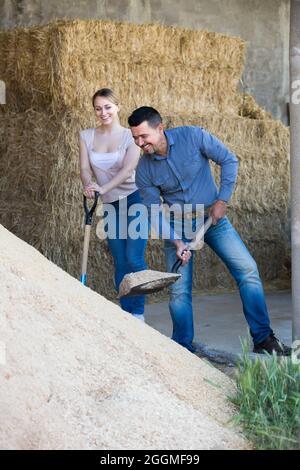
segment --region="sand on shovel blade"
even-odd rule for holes
[[[180,278],[181,274],[163,272],[152,270],[142,270],[142,271],[126,274],[123,279],[119,287],[119,297],[154,292],[163,288],[167,287]]]

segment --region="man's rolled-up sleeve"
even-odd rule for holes
[[[221,175],[218,199],[228,202],[233,192],[237,177],[239,163],[237,157],[232,153],[229,150],[220,140],[202,128],[198,128],[197,137],[199,147],[202,154],[216,163],[221,166]]]

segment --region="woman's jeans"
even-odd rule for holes
[[[112,221],[116,225],[116,237],[109,237],[109,232],[107,238],[108,244],[114,260],[115,274],[115,285],[118,292],[119,286],[125,274],[140,271],[146,269],[146,265],[144,260],[144,256],[147,240],[142,238],[133,239],[128,235],[127,230],[128,226],[135,218],[135,216],[129,216],[124,207],[126,203],[125,199],[120,199],[122,200],[111,203],[114,207],[116,212],[116,222]],[[127,297],[121,297],[120,302],[122,309],[134,315],[142,315],[144,312],[145,295],[141,296]],[[139,192],[136,191],[127,197],[127,209],[134,204],[141,203]],[[110,225],[112,219],[108,219]],[[104,217],[105,215],[105,206],[104,208]],[[120,221],[120,212],[122,216]]]
[[[244,314],[249,326],[251,335],[255,344],[262,342],[272,332],[263,289],[255,261],[251,256],[243,242],[226,217],[224,217],[214,226],[212,225],[205,234],[204,240],[208,245],[221,259],[225,264],[237,283],[242,301]],[[173,323],[173,333],[171,338],[194,353],[194,348],[192,344],[194,333],[192,302],[192,281],[193,259],[192,257],[186,265],[178,270],[183,276],[172,285],[169,307]],[[176,252],[175,245],[168,241],[165,244],[165,251],[168,272],[176,260]]]

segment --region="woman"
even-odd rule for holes
[[[116,212],[114,220],[108,220],[108,224],[112,223],[117,225],[107,235],[108,244],[114,260],[115,270],[115,283],[117,291],[125,273],[140,271],[147,268],[144,261],[144,254],[147,240],[140,238],[131,239],[128,235],[124,240],[124,227],[119,227],[119,212],[127,204],[127,209],[134,204],[142,202],[135,183],[135,169],[139,161],[140,149],[135,145],[130,130],[121,126],[119,120],[119,109],[118,102],[112,90],[104,88],[97,91],[92,99],[95,114],[100,125],[96,128],[86,129],[80,132],[80,174],[83,186],[83,191],[87,198],[93,198],[96,190],[101,195],[103,202],[112,204]],[[121,308],[144,321],[144,296],[120,298]],[[128,216],[127,210],[125,216],[126,231],[133,217]],[[115,237],[109,234],[115,231]],[[94,175],[96,182],[91,182]]]

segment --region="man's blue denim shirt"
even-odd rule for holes
[[[222,142],[201,127],[185,126],[164,131],[168,142],[168,153],[166,158],[155,154],[144,154],[138,165],[136,175],[136,184],[140,191],[144,204],[148,207],[152,204],[161,204],[160,195],[164,202],[170,206],[175,203],[182,205],[186,204],[210,206],[218,199],[228,202],[232,194],[237,177],[238,163],[236,156],[229,151]],[[210,168],[209,159],[221,166],[220,188],[218,190]]]
[[[233,192],[238,170],[238,159],[215,137],[201,127],[189,126],[184,126],[164,131],[168,144],[168,152],[166,157],[153,154],[144,154],[139,162],[136,173],[136,184],[140,191],[143,202],[149,211],[151,204],[161,205],[162,201],[168,205],[178,204],[182,207],[186,204],[191,204],[194,211],[197,204],[202,204],[206,207],[210,206],[217,200],[222,200],[228,202]],[[221,166],[220,188],[218,189],[210,169],[209,159]],[[156,231],[161,235],[162,227],[166,227],[164,218],[160,220],[159,226]],[[171,239],[173,239],[173,231],[171,230]]]

